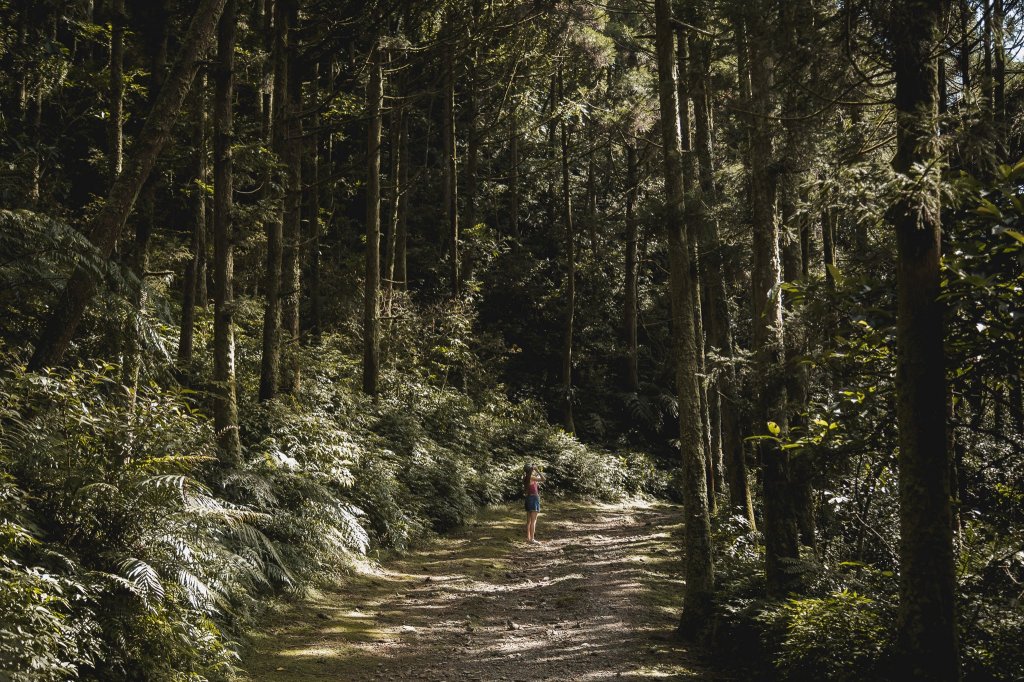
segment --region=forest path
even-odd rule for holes
[[[364,568],[341,591],[320,594],[266,618],[251,653],[242,661],[255,681],[331,680],[346,681],[381,680],[724,680],[700,663],[694,651],[671,638],[681,600],[680,509],[669,505],[634,502],[613,505],[545,501],[537,529],[541,545],[528,545],[522,541],[524,514],[516,505],[488,509],[461,532],[449,535],[374,569]]]

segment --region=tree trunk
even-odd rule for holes
[[[569,165],[569,133],[566,121],[562,118],[560,125],[562,203],[566,263],[563,334],[562,357],[562,407],[563,427],[570,433],[575,434],[573,407],[573,345],[576,299],[576,271],[575,234],[573,222]],[[559,100],[564,96],[564,86],[561,65],[557,74]]]
[[[781,283],[776,165],[773,158],[774,135],[771,124],[774,57],[772,53],[770,28],[765,20],[769,12],[765,2],[760,2],[748,7],[747,24],[749,31],[752,131],[749,155],[752,218],[753,222],[752,311],[756,374],[760,379],[754,434],[766,437],[757,443],[763,474],[764,506],[765,566],[768,591],[771,596],[781,597],[799,589],[801,579],[793,564],[799,559],[798,531],[793,512],[789,454],[773,436],[785,436],[788,424],[784,363],[785,352],[781,296],[777,286]]]
[[[405,162],[402,153],[401,135],[404,115],[403,105],[399,103],[402,93],[396,87],[395,92],[395,104],[391,107],[389,119],[390,183],[388,204],[390,209],[389,217],[385,230],[385,251],[384,288],[389,293],[394,287],[397,245],[401,195],[404,190],[402,183],[402,166]]]
[[[261,368],[258,398],[263,401],[275,398],[280,387],[281,361],[282,312],[281,299],[283,263],[284,219],[284,204],[287,199],[282,199],[273,216],[265,225],[267,245],[264,284],[265,303],[261,355]],[[290,14],[287,0],[276,0],[274,8],[273,85],[271,134],[272,140],[271,148],[278,160],[285,161],[290,155],[288,148],[288,126],[289,26]],[[286,177],[281,184],[286,187],[285,191],[286,197],[288,181]]]
[[[454,299],[461,296],[460,252],[457,189],[457,161],[454,106],[455,108],[454,67],[454,48],[451,44],[452,36],[448,35],[449,42],[445,48],[445,58],[443,66],[442,147],[444,169],[443,178],[443,198],[446,224],[448,229],[449,267],[450,290]]]
[[[960,667],[955,611],[955,581],[950,494],[950,463],[946,439],[946,390],[943,339],[943,306],[937,299],[940,293],[941,222],[937,170],[915,194],[905,193],[889,212],[897,239],[897,416],[899,431],[900,566],[897,650],[900,680],[959,681]],[[938,152],[935,136],[937,112],[937,72],[932,50],[938,45],[948,3],[941,0],[907,0],[897,5],[889,24],[896,79],[897,151],[892,163],[896,173],[907,174],[916,165],[931,167]]]
[[[303,104],[302,95],[303,66],[300,62],[298,44],[298,6],[296,0],[276,0],[285,4],[288,15],[288,45],[287,110],[284,124],[287,131],[283,159],[286,165],[286,178],[283,215],[282,286],[280,294],[282,322],[281,352],[283,363],[281,375],[281,391],[293,394],[299,390],[301,379],[301,363],[299,354],[301,337],[300,303],[301,299],[302,207],[303,188],[302,165],[304,144],[302,117]]]
[[[510,133],[510,152],[511,162],[509,186],[510,200],[511,205],[510,234],[513,240],[513,249],[518,242],[520,234],[520,205],[519,182],[519,168],[520,164],[519,151],[518,108],[514,105],[509,117]]]
[[[692,292],[694,335],[697,350],[701,422],[709,510],[713,516],[717,511],[714,466],[716,455],[712,447],[710,415],[707,397],[706,369],[702,298],[702,283],[700,277],[700,257],[697,249],[703,210],[703,199],[699,195],[698,172],[694,153],[687,77],[688,71],[688,45],[682,28],[676,28],[677,91],[679,114],[680,140],[682,152],[684,195],[684,216],[690,253],[689,288]]]
[[[236,29],[237,0],[228,0],[225,10],[218,27],[218,57],[214,66],[215,88],[213,116],[214,180],[213,234],[214,248],[214,365],[213,402],[214,422],[220,460],[227,466],[233,466],[241,461],[241,447],[239,435],[234,358],[233,312],[233,252],[234,240],[232,216],[233,194],[233,162],[232,158],[234,53]]]
[[[114,182],[105,203],[90,222],[87,232],[90,240],[104,258],[109,258],[142,186],[148,177],[164,144],[169,136],[177,114],[187,95],[199,61],[209,49],[217,22],[227,0],[202,0],[183,39],[176,62],[152,108],[124,169]],[[86,307],[95,292],[96,282],[92,274],[83,267],[77,267],[60,297],[53,307],[29,364],[29,369],[36,370],[58,363],[69,345]]]
[[[380,182],[382,126],[381,113],[384,95],[381,51],[379,44],[374,46],[371,57],[371,68],[367,94],[367,106],[369,123],[367,152],[366,241],[364,308],[363,323],[364,345],[363,378],[363,389],[366,394],[376,395],[378,390],[379,356],[380,349],[378,307],[380,280]]]
[[[408,130],[408,116],[403,114],[401,121],[399,152],[400,156],[403,161],[400,165],[398,179],[401,190],[398,194],[398,215],[395,229],[396,235],[394,267],[394,279],[400,289],[406,289],[408,285],[407,256],[407,244],[408,240],[407,219],[410,186],[409,181],[409,168],[412,158],[409,153]]]
[[[1007,153],[1006,136],[1007,138],[1005,95],[1006,90],[1005,41],[1005,17],[1004,0],[992,0],[992,17],[993,95],[992,104],[995,127],[995,140],[999,163],[1003,161]]]
[[[640,389],[638,363],[637,309],[638,302],[637,283],[638,222],[635,213],[635,209],[639,192],[639,180],[636,145],[631,141],[626,144],[626,161],[627,165],[625,211],[626,243],[625,255],[624,322],[627,347],[626,387],[631,393],[638,393]]]
[[[732,360],[733,356],[732,324],[729,314],[723,251],[718,223],[707,209],[718,204],[718,193],[715,187],[709,86],[711,62],[709,41],[697,30],[690,34],[691,54],[691,92],[694,110],[694,145],[699,179],[700,201],[698,207],[700,219],[699,245],[702,258],[700,263],[707,303],[706,319],[708,345],[726,364],[709,387],[709,406],[712,416],[712,428],[718,427],[724,482],[728,484],[731,513],[743,515],[753,529],[755,524],[737,402],[736,388],[738,380]],[[691,5],[691,24],[703,30],[705,22],[704,14]]]
[[[669,0],[655,0],[657,67],[666,198],[666,223],[669,241],[671,301],[679,413],[679,437],[683,471],[685,582],[683,610],[679,628],[683,634],[692,635],[707,624],[713,604],[714,586],[710,530],[697,373],[698,361],[692,304],[690,252],[685,227],[682,153],[680,139],[672,18]]]
[[[123,169],[123,103],[124,81],[123,73],[124,61],[124,44],[125,4],[124,0],[112,0],[111,14],[110,79],[109,87],[110,93],[110,109],[109,132],[110,140],[109,171],[111,183]]]
[[[322,342],[323,324],[323,303],[321,287],[321,242],[322,228],[320,215],[321,211],[321,159],[326,157],[326,144],[320,131],[316,130],[309,139],[310,150],[307,155],[307,173],[310,177],[306,185],[309,199],[306,203],[308,214],[310,241],[308,252],[310,316],[310,337],[313,346],[320,346]],[[313,80],[317,88],[323,88],[322,80],[327,80],[328,90],[330,83],[325,76],[329,76],[329,62],[317,65],[317,72]],[[320,126],[314,125],[315,129]]]
[[[784,5],[781,14],[781,34],[789,81],[784,86],[782,109],[784,124],[784,142],[779,180],[779,200],[783,231],[783,268],[785,281],[804,282],[807,269],[804,259],[808,219],[798,211],[804,197],[801,188],[809,176],[812,153],[814,106],[801,83],[813,83],[818,81],[814,66],[815,54],[801,43],[798,32],[816,30],[812,0],[793,0]],[[804,448],[793,453],[790,459],[791,493],[793,512],[801,544],[814,548],[816,531],[813,489],[814,455],[812,448]],[[797,326],[795,335],[790,335],[785,347],[786,387],[789,409],[789,427],[799,432],[806,430],[809,377],[807,367],[800,359],[808,353],[804,327]]]
[[[195,99],[193,138],[194,153],[193,162],[193,179],[190,195],[192,214],[191,256],[186,266],[183,282],[182,313],[177,359],[179,365],[183,371],[190,373],[193,359],[195,308],[203,303],[200,294],[200,283],[205,281],[206,231],[206,186],[208,182],[207,143],[207,126],[206,75],[197,76]]]

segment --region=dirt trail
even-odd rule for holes
[[[521,541],[523,512],[511,507],[490,509],[464,530],[375,569],[362,570],[343,591],[323,594],[268,617],[251,653],[242,661],[254,681],[330,680],[347,681],[378,680],[726,680],[700,664],[687,647],[668,638],[677,617],[682,586],[678,553],[681,514],[676,507],[638,503],[615,505],[546,503],[538,525],[539,546]]]

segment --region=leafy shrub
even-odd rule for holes
[[[880,603],[856,592],[842,590],[821,598],[791,599],[777,608],[766,611],[760,619],[769,624],[770,629],[783,630],[775,663],[785,679],[824,679],[838,681],[870,679],[878,677],[880,662],[884,660],[888,644],[892,640],[893,614]]]
[[[190,408],[181,395],[148,387],[130,394],[112,378],[117,368],[107,366],[38,375],[15,369],[0,377],[0,475],[4,480],[0,612],[4,613],[0,664],[13,675],[31,679],[118,678],[183,679],[193,674],[208,679],[226,679],[233,671],[233,658],[211,617],[226,608],[234,591],[262,578],[253,557],[266,557],[266,549],[252,541],[263,536],[255,526],[266,519],[246,507],[219,500],[196,476],[212,457],[210,424]]]

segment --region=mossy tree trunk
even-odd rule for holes
[[[697,348],[695,336],[690,254],[685,225],[683,170],[676,82],[676,65],[670,0],[656,0],[656,52],[666,200],[666,224],[669,246],[672,323],[676,369],[675,373],[679,412],[679,436],[683,471],[685,582],[683,609],[679,629],[685,635],[694,635],[707,624],[713,605],[714,581],[699,393]]]
[[[889,38],[893,47],[896,84],[897,151],[892,168],[901,175],[915,172],[915,167],[931,168],[928,175],[915,184],[918,190],[904,192],[890,210],[889,218],[897,237],[897,417],[899,429],[900,570],[897,647],[900,679],[939,682],[961,679],[955,612],[955,579],[951,505],[950,454],[947,450],[945,363],[943,344],[943,307],[940,301],[941,214],[936,163],[938,152],[936,137],[938,106],[937,66],[933,51],[939,43],[949,3],[941,0],[906,0],[897,4],[889,23]]]

